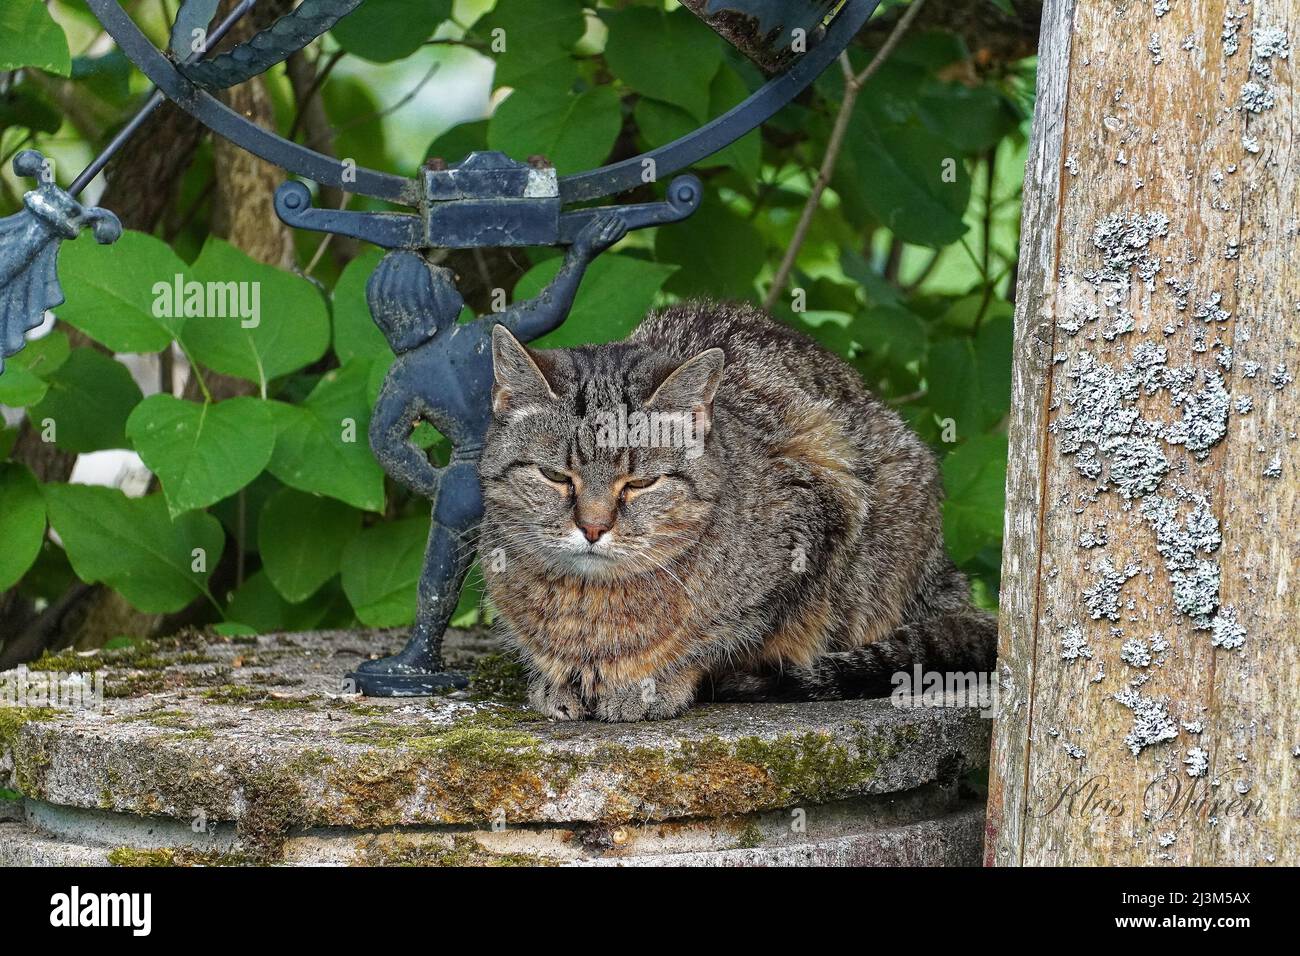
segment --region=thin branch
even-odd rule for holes
[[[362,116],[355,117],[331,130],[335,134],[341,133],[360,124],[385,118],[400,110],[417,98],[424,88],[440,69],[441,63],[434,63],[418,83],[398,100],[389,106]],[[320,143],[316,140],[305,143],[310,148],[317,148]]]
[[[300,130],[304,121],[309,106],[325,81],[345,54],[344,50],[338,50],[330,55],[322,69],[318,70],[311,84],[303,94],[299,101],[295,115],[286,138],[292,141]]]
[[[864,85],[890,56],[917,16],[926,0],[914,0],[901,17],[885,42],[865,68],[855,75],[846,52],[839,57],[845,80],[844,96],[832,130],[817,178],[803,209],[790,244],[779,266],[764,301],[764,308],[770,310],[784,291],[801,249],[807,238],[813,218],[820,205],[821,198],[833,175],[852,117],[853,108]]]

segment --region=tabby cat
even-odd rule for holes
[[[990,670],[994,663],[996,628],[991,617],[971,606],[967,582],[944,551],[941,520],[942,483],[933,454],[897,415],[865,389],[857,372],[815,342],[749,306],[700,301],[651,314],[625,342],[555,351],[529,351],[500,325],[494,331],[493,421],[479,465],[486,507],[478,549],[487,587],[506,635],[530,668],[530,703],[549,718],[618,721],[672,718],[700,699],[833,699],[889,694],[892,674],[915,666],[938,671]]]

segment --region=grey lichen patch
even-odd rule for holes
[[[1244,109],[1256,115],[1274,107],[1275,102],[1273,91],[1264,85],[1254,81],[1248,81],[1243,86],[1241,92],[1241,104]]]
[[[1085,278],[1097,285],[1107,282],[1128,283],[1130,274],[1136,271],[1139,278],[1149,283],[1160,270],[1160,259],[1148,250],[1151,242],[1168,234],[1170,219],[1160,211],[1147,214],[1119,213],[1110,215],[1097,222],[1092,233],[1092,243],[1104,259],[1101,269],[1084,274]]]
[[[1078,622],[1074,622],[1065,629],[1061,639],[1061,659],[1068,661],[1073,661],[1081,659],[1091,659],[1093,655],[1085,632]]]
[[[1094,621],[1104,618],[1114,621],[1119,619],[1120,597],[1122,587],[1129,579],[1138,574],[1140,569],[1133,565],[1126,566],[1123,570],[1116,569],[1108,557],[1103,557],[1094,564],[1093,570],[1098,576],[1093,586],[1084,591],[1084,602],[1090,616]]]
[[[1189,568],[1172,571],[1173,595],[1175,605],[1180,612],[1194,618],[1197,629],[1206,629],[1209,621],[1204,618],[1217,608],[1219,600],[1220,570],[1217,562],[1197,559]]]
[[[1114,452],[1109,475],[1110,481],[1124,497],[1130,499],[1151,493],[1159,487],[1170,466],[1157,440],[1150,438],[1137,438],[1120,444]]]
[[[1228,649],[1239,649],[1244,645],[1246,636],[1245,628],[1237,621],[1236,608],[1231,604],[1220,609],[1213,619],[1211,625],[1212,636],[1211,641],[1213,646]]]
[[[1115,700],[1132,711],[1133,724],[1124,741],[1134,755],[1138,755],[1147,747],[1176,738],[1179,734],[1177,725],[1168,714],[1167,701],[1144,696],[1131,686],[1115,694]]]
[[[1194,778],[1204,777],[1208,771],[1209,763],[1209,754],[1205,749],[1198,747],[1187,749],[1185,761],[1187,775]]]
[[[1211,553],[1219,547],[1222,539],[1218,521],[1209,510],[1208,501],[1194,497],[1194,507],[1184,522],[1179,520],[1177,500],[1166,496],[1150,495],[1142,500],[1140,511],[1156,535],[1156,546],[1163,559],[1173,585],[1174,604],[1178,611],[1195,619],[1198,629],[1209,626],[1204,616],[1211,614],[1219,605],[1220,570],[1217,562],[1197,558],[1197,552]]]
[[[1289,39],[1285,31],[1279,27],[1267,26],[1252,29],[1251,73],[1262,78],[1270,78],[1273,74],[1274,60],[1287,60],[1290,55],[1290,46]]]
[[[1224,56],[1233,56],[1239,50],[1240,42],[1239,32],[1241,27],[1240,20],[1244,19],[1247,13],[1243,10],[1235,12],[1228,10],[1225,14],[1220,38],[1223,46]]]
[[[1137,638],[1130,638],[1123,643],[1120,650],[1120,658],[1128,665],[1135,668],[1144,668],[1150,666],[1152,659],[1150,649],[1144,640]]]
[[[1207,370],[1203,374],[1205,384],[1202,388],[1188,393],[1181,397],[1175,395],[1175,404],[1182,406],[1182,419],[1170,425],[1165,436],[1170,444],[1184,444],[1199,460],[1207,457],[1210,449],[1226,436],[1228,418],[1231,401],[1220,372]]]

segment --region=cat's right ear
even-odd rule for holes
[[[558,400],[543,372],[524,346],[502,325],[496,325],[493,330],[493,361],[494,381],[492,393],[492,413],[499,419],[509,418]]]

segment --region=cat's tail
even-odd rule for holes
[[[997,625],[995,617],[975,609],[960,612],[940,615],[902,625],[878,642],[848,651],[831,653],[816,659],[810,666],[763,673],[734,673],[716,678],[702,687],[702,696],[715,701],[754,701],[833,700],[889,696],[898,685],[895,674],[935,673],[990,673],[996,665]]]

